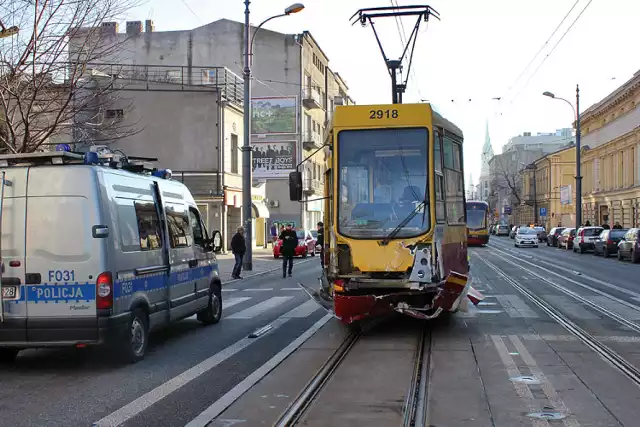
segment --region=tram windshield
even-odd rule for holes
[[[406,219],[406,223],[394,236],[402,238],[417,236],[426,232],[430,228],[428,189],[428,132],[426,128],[403,128],[401,129],[385,129],[341,131],[338,135],[338,153],[337,158],[340,173],[338,191],[338,230],[344,236],[362,239],[377,239],[385,237]]]
[[[467,206],[467,227],[470,229],[482,229],[486,227],[486,216],[487,218],[486,208],[479,206]]]

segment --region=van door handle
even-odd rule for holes
[[[198,259],[188,260],[188,264],[190,268],[194,268],[197,267],[198,263]]]

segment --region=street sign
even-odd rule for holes
[[[512,210],[511,206],[504,206],[503,209],[503,213],[507,215],[511,215],[512,214]]]
[[[547,215],[547,208],[545,208],[541,207],[540,210],[540,216],[542,217],[546,217]]]

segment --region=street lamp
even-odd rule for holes
[[[576,102],[575,107],[569,100],[555,96],[552,92],[546,91],[542,95],[563,101],[570,105],[573,111],[576,125],[576,181],[576,227],[580,226],[582,222],[581,189],[582,187],[581,182],[582,178],[581,173],[581,132],[580,127],[579,104],[579,85],[576,85]]]
[[[285,9],[284,13],[272,16],[260,23],[252,35],[250,28],[250,0],[245,0],[245,24],[244,45],[245,49],[244,56],[244,70],[243,74],[244,84],[244,142],[242,147],[243,157],[243,223],[249,243],[246,248],[246,252],[243,264],[243,268],[248,271],[252,271],[252,249],[253,241],[251,192],[252,186],[251,143],[250,145],[251,133],[251,66],[250,59],[252,52],[255,35],[262,26],[273,19],[299,12],[304,9],[304,5],[300,3],[295,3]]]

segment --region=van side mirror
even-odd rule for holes
[[[289,183],[290,201],[302,201],[302,173],[298,171],[289,173]]]

